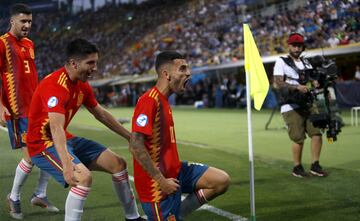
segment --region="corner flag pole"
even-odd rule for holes
[[[249,73],[246,73],[246,78],[247,106],[247,111],[248,131],[248,143],[249,161],[250,167],[249,171],[250,179],[250,202],[251,214],[250,221],[254,221],[256,220],[255,209],[255,200],[254,179],[254,172],[253,153],[252,132],[251,103],[249,81],[250,81],[249,77]]]
[[[247,104],[248,137],[249,160],[250,168],[249,172],[250,176],[250,202],[251,212],[250,221],[256,221],[255,208],[255,201],[254,178],[254,169],[253,154],[252,131],[251,104],[251,97],[255,98],[254,99],[254,106],[256,110],[260,110],[268,92],[269,88],[269,84],[267,76],[261,58],[249,27],[247,24],[243,24],[244,42],[244,54],[246,78]]]

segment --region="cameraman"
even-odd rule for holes
[[[275,86],[279,91],[281,99],[281,112],[287,126],[289,137],[293,141],[292,150],[294,165],[292,173],[293,176],[302,178],[308,176],[301,163],[303,146],[306,138],[305,133],[311,138],[311,149],[312,161],[310,173],[316,176],[324,177],[326,175],[319,163],[320,154],[322,145],[322,135],[320,129],[313,126],[309,119],[310,114],[317,111],[315,106],[310,101],[310,105],[303,105],[305,99],[309,93],[309,88],[305,85],[308,83],[309,79],[306,74],[306,70],[312,69],[310,63],[299,55],[305,50],[304,37],[298,33],[293,33],[288,37],[289,55],[286,57],[279,57],[276,61],[274,68],[274,80]],[[317,81],[313,81],[313,86],[318,86]]]

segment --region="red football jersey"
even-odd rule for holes
[[[132,120],[132,131],[144,134],[146,136],[145,145],[150,155],[152,160],[166,178],[177,178],[181,165],[178,154],[175,135],[174,124],[172,116],[172,112],[167,99],[155,86],[153,88],[141,96],[136,106]],[[159,202],[165,198],[166,198],[166,194],[161,191],[157,182],[151,178],[138,162],[134,158],[134,172],[135,186],[140,199],[143,202]]]
[[[96,106],[98,104],[93,93],[92,89],[88,83],[84,83],[80,81],[71,81],[64,67],[49,75],[41,81],[34,93],[30,108],[29,115],[27,142],[27,146],[29,150],[30,156],[34,156],[36,154],[53,145],[53,142],[49,125],[49,120],[48,113],[53,112],[60,113],[65,115],[65,122],[64,129],[66,133],[67,140],[68,139],[74,136],[65,130],[66,129],[74,115],[83,104],[87,107],[91,108]]]
[[[10,118],[27,117],[32,97],[38,83],[38,77],[35,64],[34,44],[29,38],[21,38],[19,40],[8,32],[0,37],[0,71],[2,82],[1,89],[2,87],[2,101],[4,105],[9,111],[11,115]]]

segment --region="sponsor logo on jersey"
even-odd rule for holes
[[[51,108],[55,107],[58,103],[58,99],[54,96],[53,96],[49,98],[47,104],[49,108]]]
[[[140,114],[137,119],[136,122],[136,123],[139,127],[143,127],[147,125],[148,121],[148,117],[144,114]]]

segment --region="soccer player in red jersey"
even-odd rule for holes
[[[184,56],[176,52],[166,51],[159,54],[156,59],[155,66],[158,76],[157,85],[140,97],[135,109],[132,121],[132,132],[130,140],[130,149],[134,158],[134,170],[135,186],[144,210],[149,220],[154,220],[158,221],[167,220],[181,220],[188,214],[210,200],[224,193],[227,189],[230,183],[230,179],[227,173],[219,169],[198,163],[191,163],[179,160],[177,149],[174,125],[171,109],[168,102],[168,97],[173,93],[181,93],[185,90],[185,85],[190,78],[190,70],[188,65]],[[190,193],[182,203],[181,201],[181,193]]]
[[[0,123],[3,127],[6,123],[11,143],[13,149],[22,148],[23,154],[23,158],[17,166],[11,192],[7,197],[9,205],[11,218],[22,219],[23,215],[21,211],[20,198],[20,191],[33,166],[27,150],[25,142],[27,132],[28,118],[28,112],[32,96],[38,83],[38,78],[34,60],[35,59],[34,46],[33,42],[27,37],[31,28],[32,20],[32,13],[29,7],[23,4],[14,4],[10,11],[10,30],[0,37],[0,68],[1,82],[0,86],[1,90],[0,115]],[[38,185],[31,199],[31,204],[43,207],[52,212],[60,211],[48,201],[46,195],[46,191],[48,180],[50,176],[45,171],[40,171],[40,176]]]
[[[100,144],[90,140],[70,134],[67,130],[69,123],[80,107],[84,105],[95,118],[119,135],[129,141],[131,133],[123,127],[113,116],[96,101],[93,91],[87,81],[89,77],[97,71],[98,53],[97,47],[84,39],[75,39],[67,45],[67,61],[65,66],[49,75],[41,81],[34,94],[29,111],[29,130],[27,141],[30,155],[35,165],[49,173],[64,187],[71,186],[65,205],[65,221],[80,221],[83,211],[84,203],[89,193],[92,182],[91,170],[102,171],[111,174],[114,188],[117,195],[124,208],[126,220],[145,220],[139,215],[133,192],[130,186],[125,160]]]

